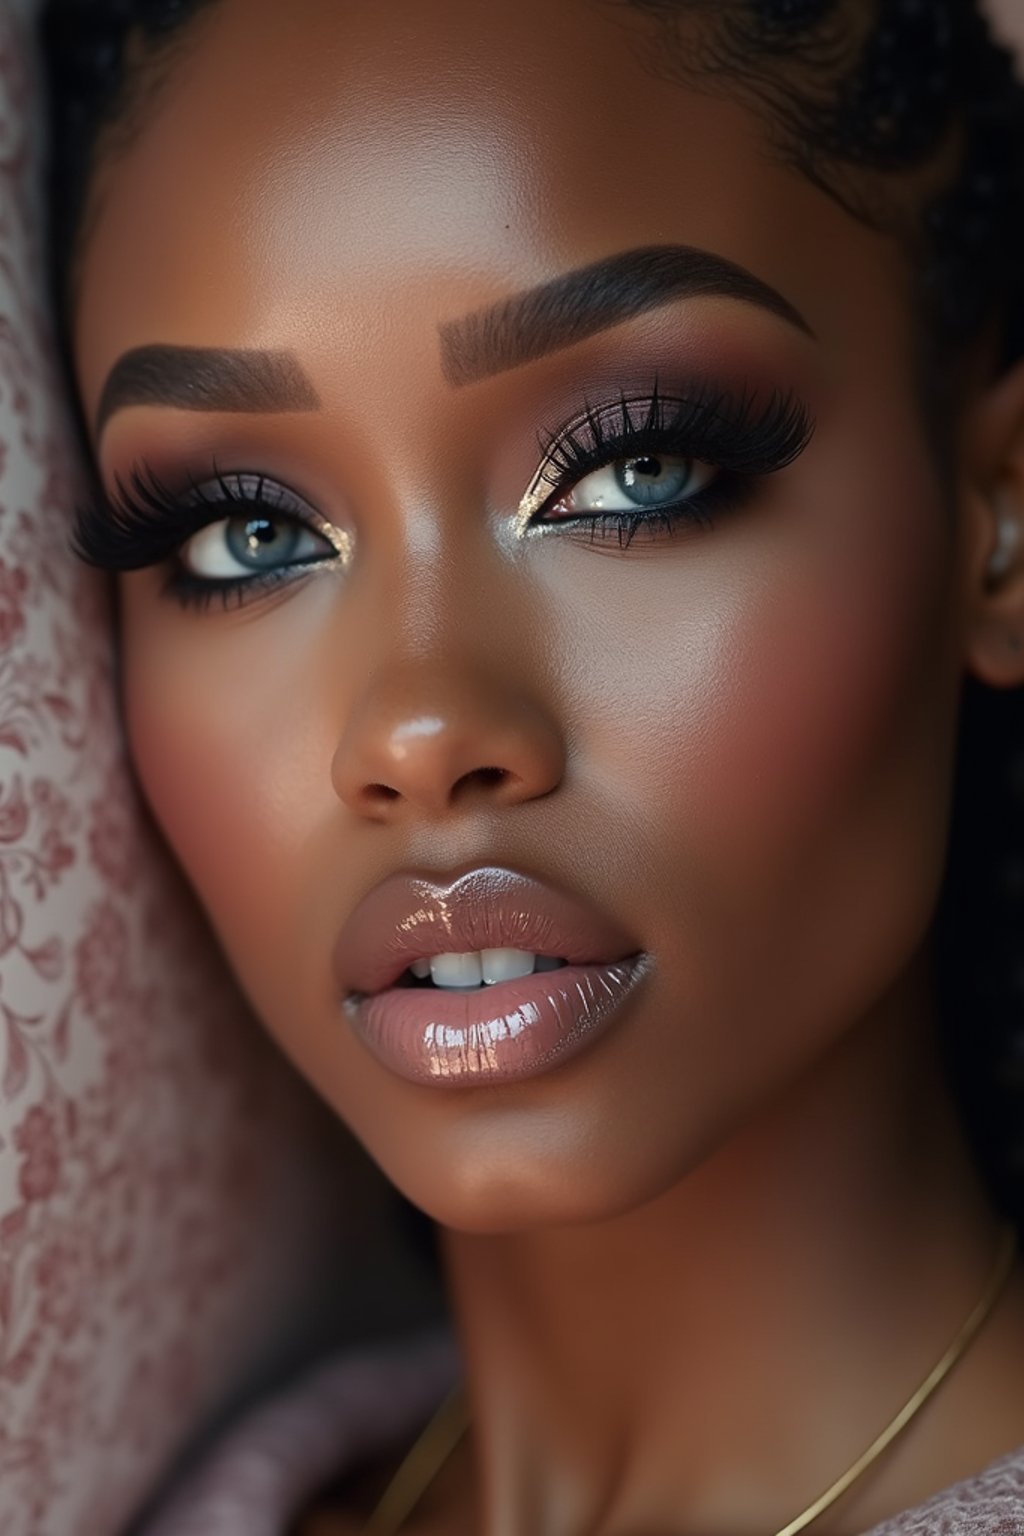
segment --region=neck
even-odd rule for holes
[[[780,1099],[659,1197],[621,1217],[579,1228],[498,1235],[445,1233],[445,1256],[463,1345],[481,1484],[482,1528],[491,1536],[549,1536],[571,1529],[609,1536],[644,1530],[764,1535],[782,1527],[830,1485],[872,1441],[937,1361],[982,1293],[996,1253],[998,1224],[972,1169],[934,1054],[926,987],[916,981],[910,994],[892,998]],[[913,1424],[865,1490],[853,1489],[815,1531],[858,1531],[983,1466],[988,1454],[1014,1448],[1017,1427],[984,1415],[973,1440],[961,1421],[952,1451],[942,1441],[945,1416],[929,1413],[930,1441]],[[1024,1340],[1024,1301],[1017,1297],[1014,1338]]]

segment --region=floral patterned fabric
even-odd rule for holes
[[[188,1432],[285,1348],[286,1319],[309,1315],[328,1197],[325,1159],[316,1149],[328,1122],[248,1017],[139,802],[129,775],[118,715],[107,586],[66,551],[71,509],[79,491],[63,382],[56,375],[40,276],[41,107],[26,0],[0,0],[0,1536],[114,1536],[165,1470]]]

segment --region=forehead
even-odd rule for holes
[[[150,343],[283,346],[302,336],[307,351],[343,349],[356,367],[436,348],[437,325],[473,306],[627,247],[679,242],[708,248],[749,268],[799,305],[819,334],[835,333],[887,289],[898,322],[906,275],[894,244],[870,232],[774,156],[766,125],[736,103],[657,78],[635,45],[647,25],[625,8],[587,0],[299,0],[221,0],[201,21],[142,120],[136,139],[103,166],[82,263],[76,329],[87,406],[97,399],[104,370],[123,350]]]

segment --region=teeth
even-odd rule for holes
[[[435,956],[430,961],[430,973],[435,986],[453,988],[479,987],[482,980],[481,960],[479,953],[448,953]]]
[[[531,953],[519,951],[515,949],[505,948],[483,950],[480,956],[483,982],[490,984],[520,978],[532,974],[535,968],[535,956]]]
[[[528,976],[535,971],[544,972],[560,969],[565,964],[563,960],[508,948],[465,953],[447,953],[413,962],[409,969],[415,977],[422,980],[429,976],[437,987],[451,989],[479,988],[482,984],[491,985]]]

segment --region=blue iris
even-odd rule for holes
[[[303,533],[302,528],[294,522],[281,518],[277,520],[265,517],[239,517],[228,519],[225,531],[225,541],[232,557],[244,565],[256,568],[267,565],[274,566],[292,559]]]
[[[666,461],[654,455],[643,456],[622,461],[615,468],[616,481],[625,496],[639,506],[647,507],[671,504],[679,499],[692,478],[692,464],[685,460]]]

